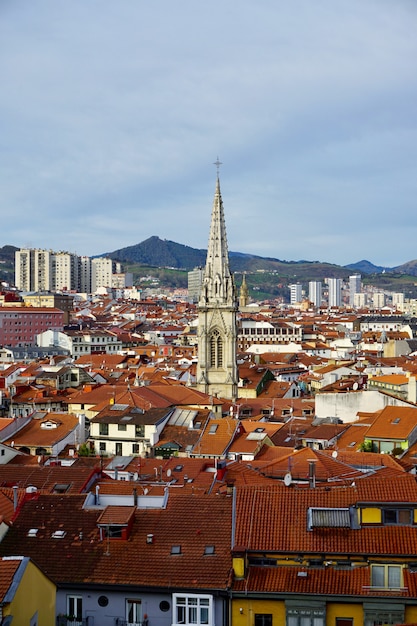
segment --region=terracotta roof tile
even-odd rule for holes
[[[19,552],[32,557],[45,573],[56,582],[80,582],[113,585],[118,584],[152,587],[223,589],[227,587],[230,575],[231,562],[230,543],[231,539],[232,497],[215,495],[179,494],[174,491],[169,494],[167,509],[137,510],[129,539],[101,541],[97,520],[102,511],[82,509],[84,498],[80,496],[40,496],[38,500],[27,502],[4,539],[0,544],[0,554],[7,555]],[[171,554],[172,545],[181,546],[181,554]],[[29,528],[39,529],[35,537],[27,537]],[[214,554],[204,555],[206,546],[214,546]],[[51,535],[58,529],[63,531],[61,538],[55,539]],[[147,543],[147,534],[153,534],[153,543]]]

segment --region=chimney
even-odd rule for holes
[[[15,512],[18,506],[18,486],[13,486],[13,506]]]
[[[98,484],[96,487],[95,496],[95,505],[98,506],[100,504],[99,493],[100,488]]]
[[[133,489],[133,502],[135,507],[137,507],[138,501],[137,490],[135,486]]]
[[[316,474],[315,465],[316,461],[314,460],[310,460],[309,463],[309,485],[312,490],[316,487]]]

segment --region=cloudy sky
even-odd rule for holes
[[[216,2],[189,0],[1,0],[0,5],[0,217],[0,245],[46,248],[95,255],[138,243],[153,235],[198,248],[206,248],[215,183],[217,155],[222,163],[220,176],[230,250],[289,260],[320,260],[344,265],[364,259],[389,267],[417,258],[417,4],[416,0],[224,0]]]

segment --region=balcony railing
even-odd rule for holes
[[[85,618],[78,619],[71,616],[67,616],[57,616],[56,626],[94,626],[94,617],[90,616]]]

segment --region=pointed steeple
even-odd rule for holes
[[[217,175],[216,186],[211,217],[211,222],[204,279],[200,300],[200,306],[205,306],[209,304],[217,304],[229,306],[233,306],[236,301],[236,293],[233,278],[230,271],[229,264],[228,249],[223,204],[221,195],[219,178]]]
[[[248,305],[249,299],[249,292],[248,287],[246,281],[246,275],[244,272],[242,282],[240,289],[239,296],[239,303],[240,307],[245,307]]]
[[[238,372],[236,355],[237,343],[237,315],[238,305],[233,277],[230,271],[224,212],[220,189],[219,177],[217,173],[216,186],[212,210],[206,264],[202,288],[198,306],[199,315],[198,324],[198,341],[197,388],[207,394],[232,399],[237,398],[238,380]],[[220,164],[217,159],[216,166]]]

